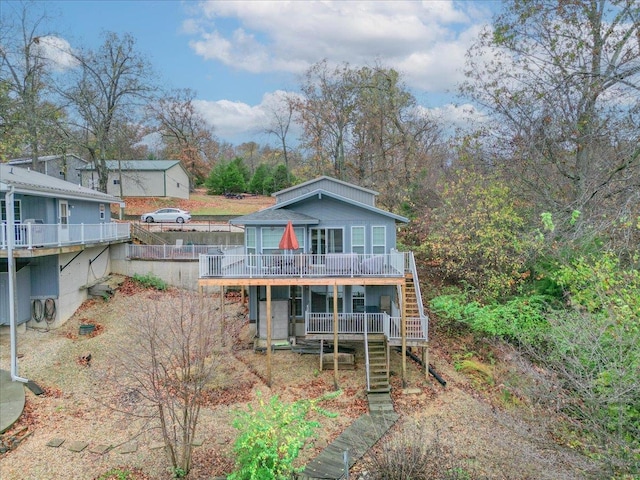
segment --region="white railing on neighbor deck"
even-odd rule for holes
[[[226,251],[235,250],[243,247],[223,245],[171,245],[167,244],[155,245],[141,245],[127,244],[126,251],[126,256],[128,259],[145,260],[198,260],[201,254],[212,254],[219,255]]]
[[[393,317],[384,313],[338,313],[338,334],[366,334],[383,334],[390,340],[401,340],[401,317]],[[305,334],[334,334],[334,320],[333,313],[323,312],[305,312]],[[406,340],[425,340],[427,332],[422,327],[420,318],[409,317],[406,321]]]
[[[14,248],[21,249],[30,249],[40,247],[57,247],[69,245],[107,242],[118,240],[126,240],[130,238],[130,223],[113,223],[89,224],[39,224],[33,223],[15,224],[14,229]],[[3,223],[0,229],[0,248],[6,249],[8,240],[8,229],[6,223]]]
[[[240,247],[238,252],[228,250],[218,255],[204,254],[200,256],[199,272],[200,278],[217,277],[227,278],[318,277],[340,276],[355,277],[400,277],[404,275],[405,257],[411,253],[397,252],[377,255],[348,253],[324,254],[287,253],[271,254],[245,254]]]

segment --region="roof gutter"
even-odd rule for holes
[[[30,380],[18,376],[17,353],[17,334],[16,305],[17,301],[15,260],[13,255],[15,236],[14,196],[14,188],[11,184],[5,195],[5,208],[7,220],[7,245],[8,249],[7,253],[8,263],[9,311],[10,329],[11,369],[10,373],[12,381],[17,381],[26,383]]]

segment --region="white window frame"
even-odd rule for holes
[[[21,206],[21,199],[14,199],[14,221],[20,224],[22,215],[21,214],[22,209]],[[0,222],[7,222],[6,209],[6,202],[4,199],[0,201]]]
[[[366,243],[366,230],[365,226],[351,226],[351,253],[363,254],[365,253]],[[355,243],[354,240],[356,237],[355,231],[361,231],[362,243]]]
[[[375,255],[378,254],[385,254],[387,250],[386,249],[386,226],[371,226],[371,253]],[[382,244],[376,243],[376,231],[382,229],[382,235],[383,242]]]

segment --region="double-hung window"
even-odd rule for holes
[[[352,253],[363,254],[365,253],[365,226],[352,226],[351,233],[351,249]]]
[[[386,253],[386,226],[372,226],[372,254],[382,254]]]

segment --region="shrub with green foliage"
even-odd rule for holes
[[[338,391],[313,400],[299,400],[290,404],[284,403],[275,395],[267,403],[261,399],[259,408],[255,409],[250,406],[246,411],[237,411],[233,426],[241,432],[233,447],[236,454],[236,470],[228,476],[229,480],[280,480],[289,479],[299,470],[294,467],[294,462],[308,439],[313,435],[313,431],[319,427],[319,423],[308,419],[308,414],[313,410],[328,416],[336,416],[319,407],[318,402],[335,397],[341,393]]]
[[[492,303],[484,305],[470,299],[467,295],[462,293],[437,296],[431,300],[430,305],[431,309],[440,316],[446,319],[461,322],[468,325],[474,332],[533,344],[537,343],[548,327],[545,315],[549,308],[549,298],[542,295],[534,295],[523,297],[516,297],[503,303]]]
[[[147,288],[151,288],[162,291],[167,290],[168,285],[165,281],[151,273],[145,274],[147,275],[133,274],[135,275],[131,278],[136,282]]]
[[[257,168],[252,177],[248,187],[250,192],[256,194],[266,194],[264,190],[265,181],[267,177],[271,176],[271,168],[268,164],[261,163]]]
[[[471,169],[460,172],[457,180],[447,185],[443,194],[444,204],[435,210],[431,231],[423,245],[431,262],[448,280],[468,285],[486,300],[505,298],[515,293],[530,274],[529,263],[541,251],[544,239],[530,228],[526,220],[526,211],[516,200],[517,196],[499,180],[483,177]]]
[[[228,163],[221,162],[214,167],[205,182],[208,194],[213,195],[221,195],[225,193],[241,193],[246,191],[246,185],[245,174],[246,168],[243,164],[242,159],[237,159]]]

